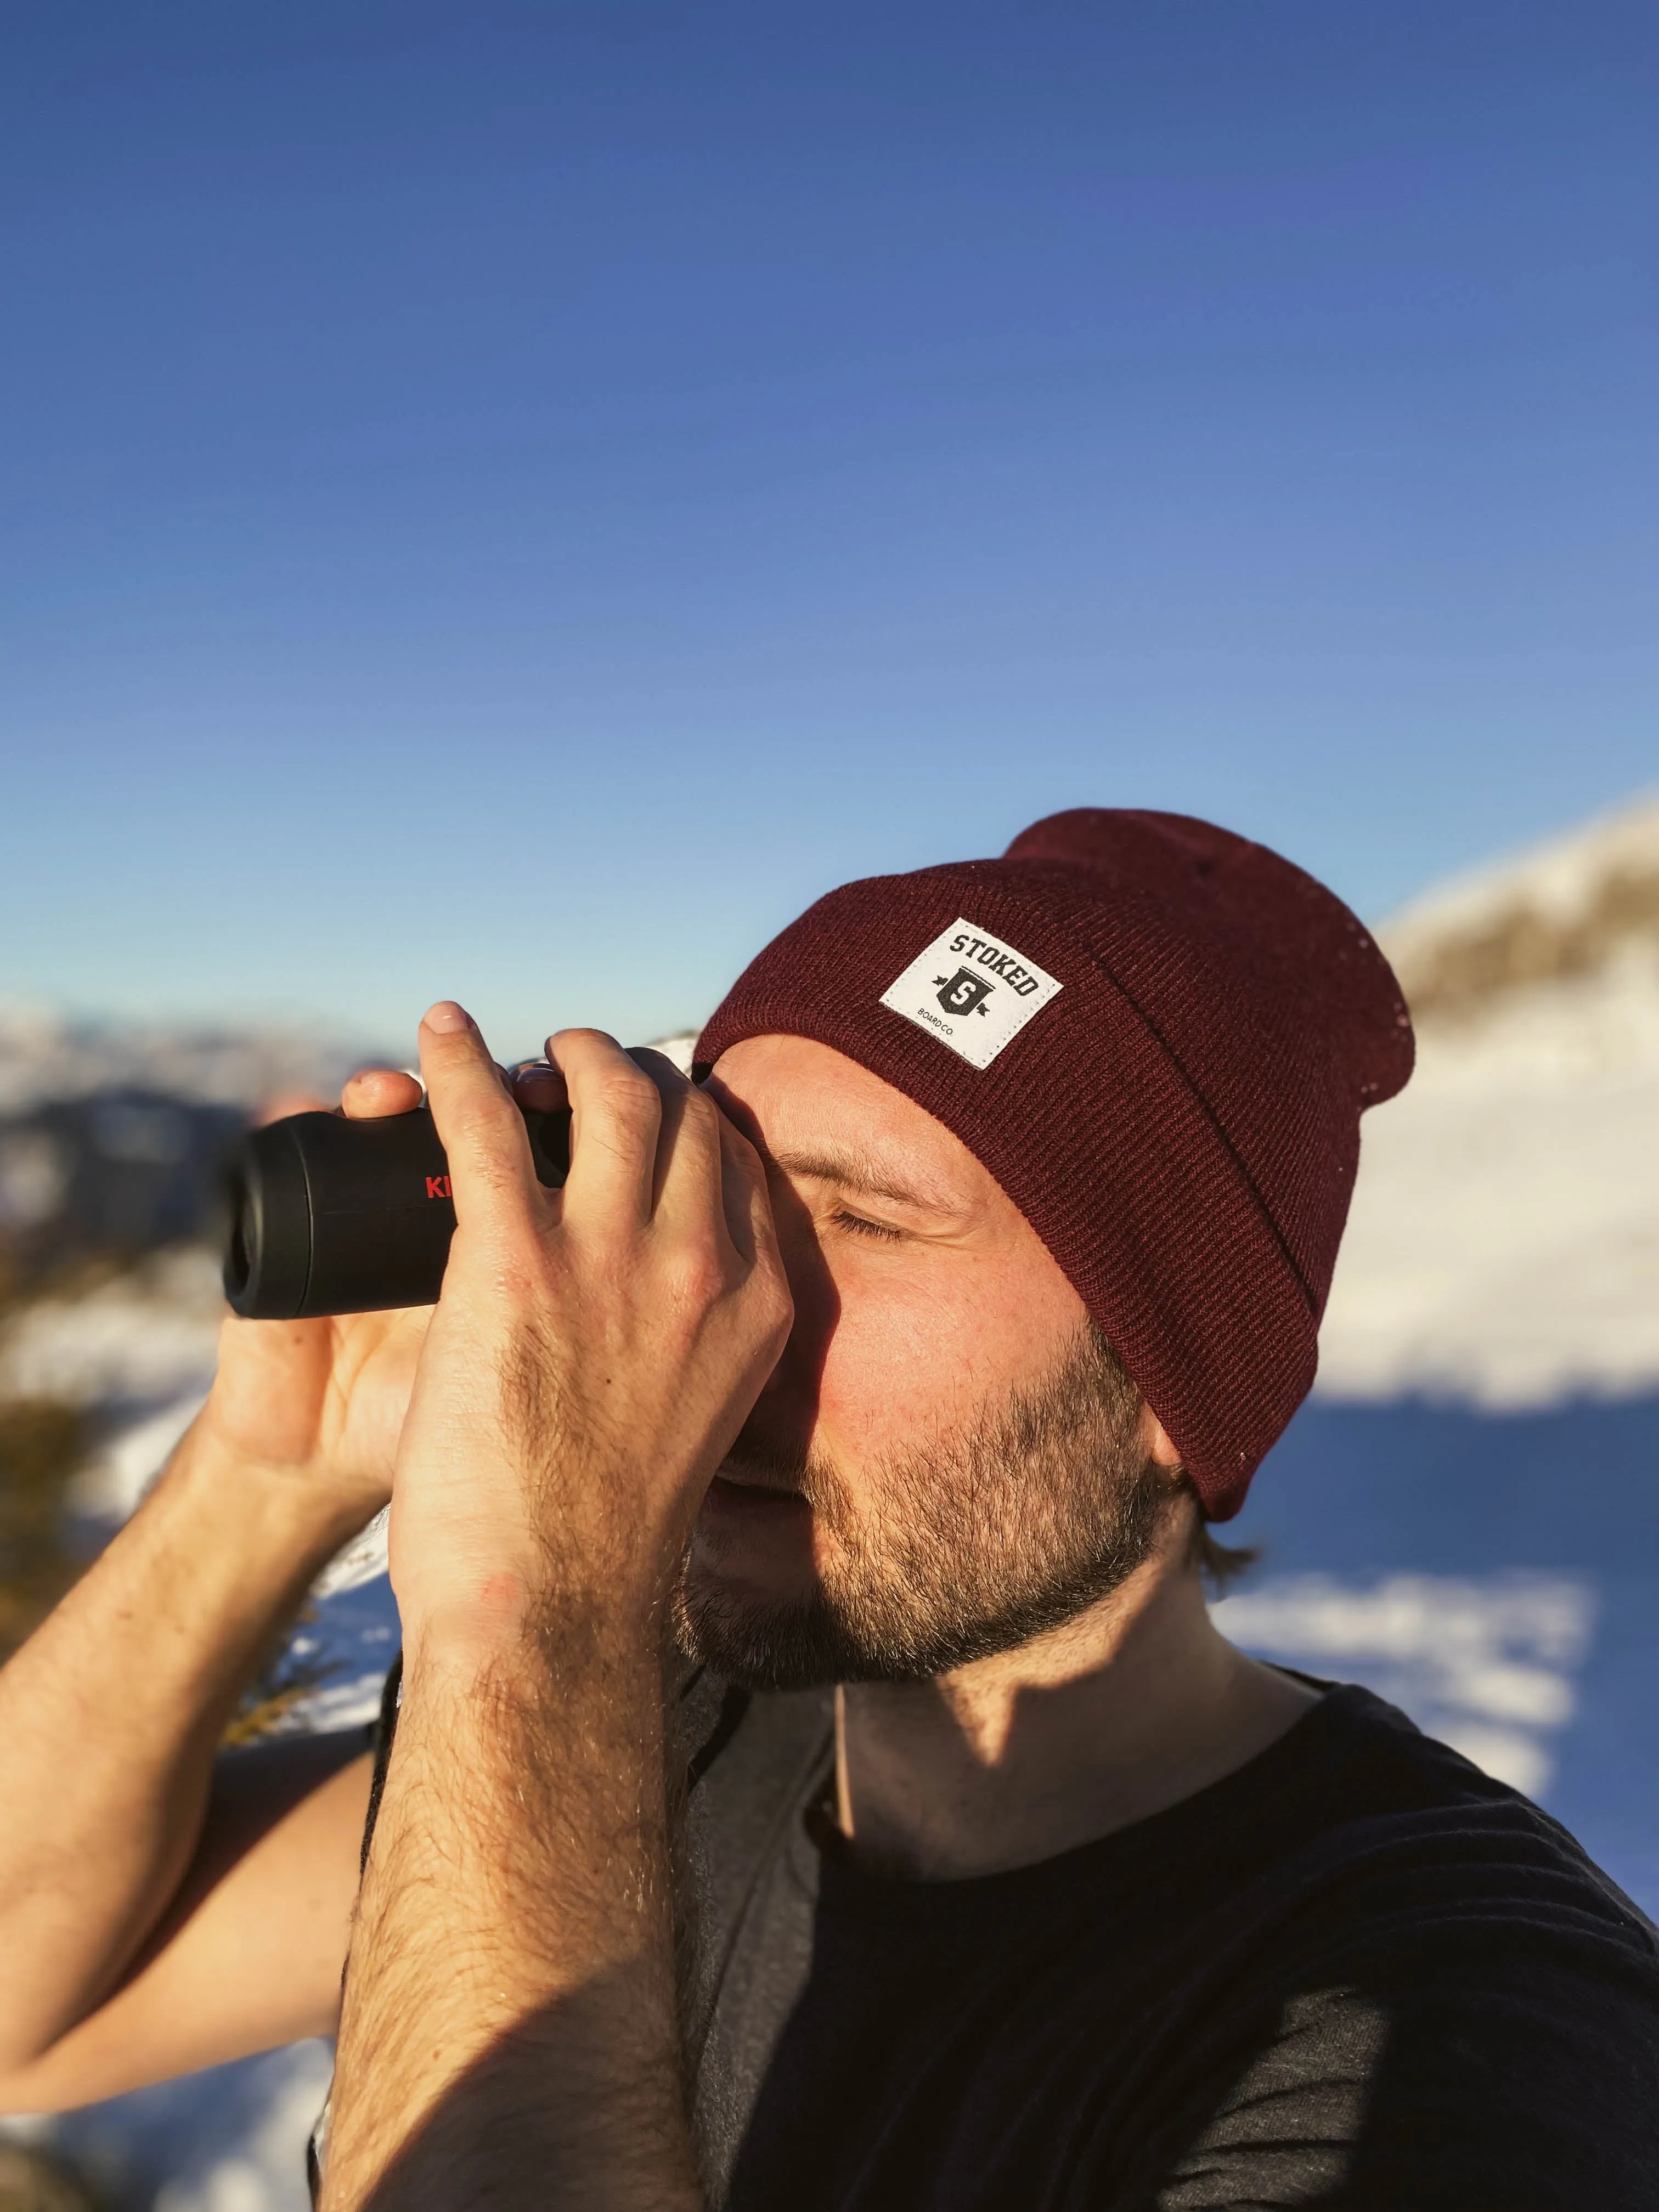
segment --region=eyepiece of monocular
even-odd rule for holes
[[[355,1121],[320,1110],[292,1115],[247,1133],[230,1170],[231,1232],[222,1278],[232,1310],[244,1317],[285,1319],[429,1304],[439,1296],[456,1220],[446,1157],[429,1111],[422,1108],[405,1114]],[[538,1179],[548,1187],[561,1187],[568,1171],[569,1109],[522,1109]]]

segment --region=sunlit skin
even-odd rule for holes
[[[1086,1321],[1081,1299],[1012,1202],[961,1142],[899,1092],[845,1057],[809,1040],[774,1036],[742,1042],[725,1055],[710,1085],[724,1108],[762,1150],[796,1310],[787,1350],[761,1395],[756,1418],[771,1443],[827,1456],[854,1501],[883,1458],[915,1439],[959,1431],[977,1406],[1000,1403],[1018,1383],[1044,1372]],[[774,1494],[737,1487],[757,1478],[739,1465],[716,1481],[697,1523],[692,1568],[780,1598],[823,1565],[826,1532]]]
[[[844,1503],[857,1513],[889,1455],[918,1438],[949,1434],[1051,1367],[1086,1322],[1083,1301],[1028,1222],[969,1149],[923,1109],[847,1057],[811,1039],[772,1035],[744,1041],[723,1055],[708,1088],[761,1153],[795,1310],[788,1345],[757,1400],[755,1423],[783,1454],[828,1458]],[[838,1696],[838,1790],[842,1826],[873,1859],[897,1871],[937,1876],[1027,1863],[1162,1809],[1255,1754],[1305,1711],[1312,1693],[1239,1654],[1212,1629],[1199,1580],[1184,1557],[1192,1508],[1180,1504],[1155,1557],[1121,1588],[1061,1630],[927,1686],[858,1686]],[[694,1527],[690,1575],[763,1601],[787,1601],[824,1570],[834,1536],[795,1494],[780,1494],[751,1467],[731,1463],[712,1485]],[[354,1117],[409,1110],[421,1093],[408,1074],[377,1069],[354,1078],[343,1103]],[[557,1078],[532,1067],[516,1083],[523,1103],[553,1105],[565,1095]],[[1146,1454],[1174,1473],[1180,1453],[1149,1407],[1142,1410]],[[404,1352],[384,1316],[343,1324]]]
[[[915,1103],[844,1055],[810,1039],[774,1035],[744,1041],[722,1056],[709,1088],[762,1154],[796,1311],[792,1335],[756,1407],[768,1443],[788,1454],[828,1457],[844,1502],[857,1512],[889,1455],[917,1438],[955,1433],[981,1407],[1051,1370],[1087,1319],[1081,1298],[1023,1215],[962,1142]],[[1313,1693],[1239,1654],[1211,1627],[1200,1584],[1185,1556],[1193,1508],[1179,1502],[1155,1556],[1124,1585],[1062,1629],[928,1685],[858,1685],[838,1694],[840,1823],[872,1861],[894,1871],[937,1877],[1025,1863],[1162,1809],[1254,1756],[1305,1711]],[[691,1579],[767,1601],[789,1598],[823,1570],[833,1536],[799,1497],[780,1494],[739,1462],[717,1477],[695,1524]],[[1181,1455],[1149,1407],[1142,1410],[1143,1445],[1174,1476]],[[543,1078],[520,1085],[526,1101],[552,1103]]]
[[[758,1398],[756,1419],[779,1448],[826,1455],[854,1500],[884,1457],[916,1438],[958,1431],[979,1404],[997,1404],[1018,1385],[1046,1372],[1087,1320],[1083,1301],[1019,1211],[958,1139],[899,1091],[845,1056],[809,1039],[774,1036],[748,1040],[725,1054],[708,1088],[762,1154],[794,1304],[795,1322],[784,1355]],[[753,1470],[734,1465],[712,1486],[694,1534],[693,1570],[772,1599],[786,1598],[822,1569],[827,1535],[793,1496],[769,1488]],[[354,1115],[406,1111],[420,1097],[410,1077],[380,1069],[356,1077],[345,1094]],[[562,1099],[562,1087],[542,1070],[523,1070],[515,1085],[523,1103],[547,1106]],[[1148,1412],[1147,1448],[1173,1467],[1179,1454]]]
[[[148,1504],[0,1680],[8,1801],[34,1808],[9,1829],[7,2004],[0,2009],[0,2087],[19,2109],[68,2105],[335,2024],[368,1773],[341,1738],[333,1777],[270,1772],[251,1795],[228,1773],[208,1784],[214,1741],[249,1668],[342,1536],[384,1500],[428,1313],[227,1326],[215,1393]],[[794,1318],[745,1401],[769,1447],[830,1468],[841,1510],[867,1528],[892,1454],[960,1432],[979,1410],[1052,1371],[1085,1319],[1076,1292],[1016,1207],[963,1146],[921,1109],[843,1056],[804,1039],[757,1037],[724,1056],[710,1089],[760,1155]],[[1024,1864],[1155,1812],[1243,1763],[1295,1722],[1311,1693],[1238,1655],[1212,1628],[1185,1545],[1191,1504],[1178,1499],[1160,1546],[1128,1581],[1060,1629],[928,1683],[859,1686],[838,1694],[837,1788],[841,1825],[863,1858],[884,1870],[930,1879]],[[740,1455],[687,1504],[693,1574],[764,1603],[787,1600],[829,1566],[834,1537],[801,1499],[760,1492]],[[342,1103],[354,1119],[409,1111],[422,1096],[410,1076],[382,1068],[354,1078]],[[1150,1412],[1141,1415],[1144,1449],[1175,1477],[1179,1454]],[[661,1397],[653,1347],[625,1399],[637,1412]],[[552,1103],[563,1082],[544,1072],[520,1079],[524,1103]],[[624,1067],[609,1041],[579,1041],[581,1052]],[[646,1484],[659,1462],[650,1448],[629,1479]],[[463,1498],[482,1495],[476,1476],[457,1466]],[[497,1778],[510,1807],[515,1770]]]

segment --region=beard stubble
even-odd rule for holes
[[[726,1464],[802,1492],[830,1541],[828,1560],[809,1592],[785,1602],[740,1597],[687,1559],[674,1597],[675,1638],[687,1657],[753,1689],[800,1689],[836,1682],[926,1680],[1012,1648],[1071,1619],[1122,1583],[1154,1551],[1178,1496],[1176,1481],[1147,1456],[1139,1438],[1140,1395],[1105,1338],[1092,1326],[1046,1382],[1011,1394],[959,1432],[892,1454],[872,1471],[863,1511],[855,1510],[836,1468],[823,1457],[781,1449],[751,1415]]]

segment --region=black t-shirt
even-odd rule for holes
[[[699,1928],[690,2029],[699,2134],[712,2203],[732,2212],[1210,2212],[1309,2205],[1357,2212],[1651,2212],[1659,2206],[1659,1935],[1555,1822],[1360,1688],[1334,1687],[1265,1753],[1198,1795],[1136,1826],[1032,1866],[976,1879],[915,1883],[862,1872],[822,1814],[831,1735],[826,1696],[728,1698],[690,1801]]]

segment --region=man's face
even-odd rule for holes
[[[792,1339],[698,1516],[678,1599],[680,1638],[691,1653],[738,1679],[784,1686],[833,1680],[927,1678],[1026,1639],[1114,1588],[1148,1555],[1169,1516],[1171,1486],[1150,1462],[1139,1399],[1090,1328],[1082,1301],[1023,1216],[959,1140],[904,1096],[830,1048],[792,1036],[763,1036],[736,1046],[721,1058],[710,1088],[763,1151],[797,1312]]]

